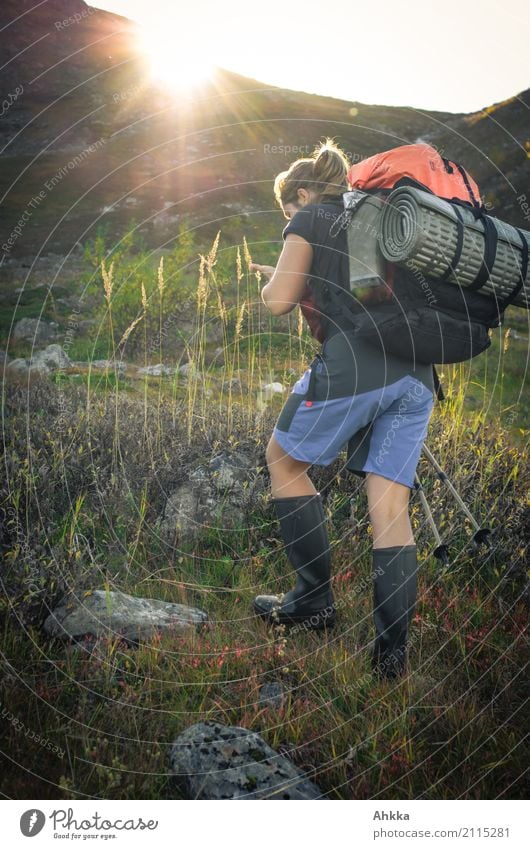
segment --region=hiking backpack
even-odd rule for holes
[[[343,195],[345,209],[329,230],[332,237],[339,227],[347,227],[350,268],[350,289],[339,291],[336,286],[324,285],[324,300],[351,314],[352,324],[367,341],[382,345],[387,354],[431,364],[463,362],[481,353],[491,345],[491,330],[502,323],[506,307],[518,299],[518,305],[529,307],[528,250],[530,234],[488,216],[476,182],[460,164],[443,157],[429,144],[413,144],[398,147],[371,157],[351,167],[347,175],[351,190]],[[398,256],[401,242],[409,242],[416,251],[413,260],[391,261]],[[409,233],[413,205],[422,213],[420,232]],[[443,398],[434,368],[437,397]]]

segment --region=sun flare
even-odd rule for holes
[[[213,74],[214,65],[201,54],[200,46],[183,43],[184,39],[182,34],[160,31],[146,30],[143,35],[140,43],[140,47],[147,60],[152,78],[172,88],[183,91],[192,89],[209,78]]]

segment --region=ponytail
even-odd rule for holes
[[[335,144],[331,138],[327,138],[324,142],[317,145],[311,157],[300,159],[291,164],[288,170],[277,175],[274,185],[274,191],[277,202],[282,206],[289,203],[299,204],[298,189],[303,188],[316,193],[320,201],[329,196],[335,196],[348,190],[347,175],[350,165],[345,153]]]

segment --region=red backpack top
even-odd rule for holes
[[[363,191],[382,190],[382,194],[388,193],[395,188],[404,185],[411,185],[428,190],[439,197],[452,201],[463,201],[478,209],[485,209],[476,183],[469,173],[460,165],[445,158],[433,147],[424,143],[419,143],[397,147],[370,157],[351,167],[346,177],[352,189],[359,189]]]

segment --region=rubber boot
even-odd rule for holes
[[[280,523],[281,535],[286,545],[286,553],[296,572],[296,586],[284,596],[260,595],[253,601],[256,614],[269,619],[273,624],[299,625],[309,630],[330,627],[335,623],[335,605],[330,583],[331,559],[325,516],[320,492],[312,495],[271,499]]]
[[[373,549],[373,615],[376,633],[372,658],[372,670],[379,678],[394,678],[403,674],[406,668],[408,628],[414,612],[417,593],[417,555],[416,544],[404,546],[396,546]]]

